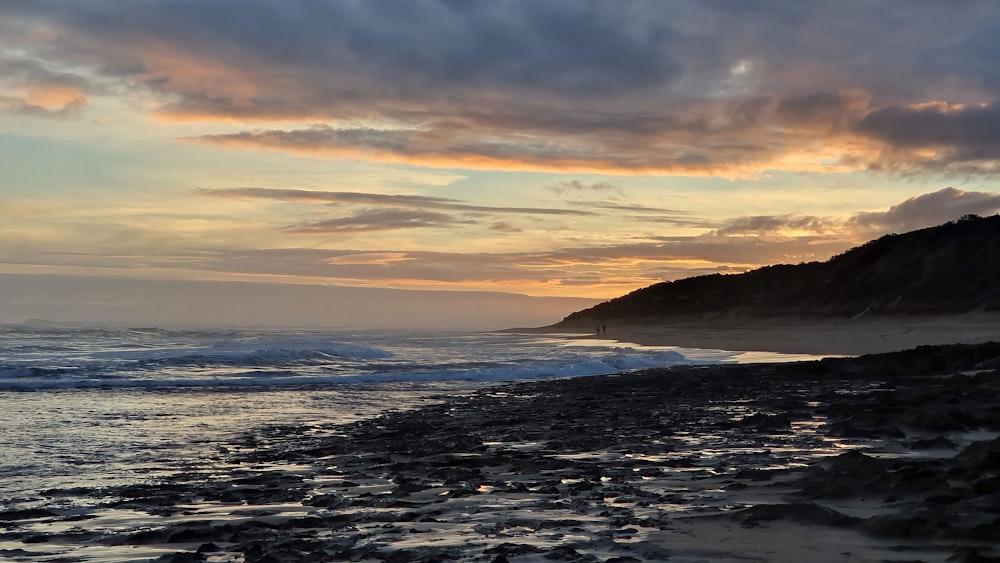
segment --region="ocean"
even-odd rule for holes
[[[62,514],[74,511],[105,533],[142,525],[141,515],[108,519],[101,490],[215,471],[224,455],[247,445],[248,435],[257,440],[290,427],[334,428],[338,424],[373,417],[391,410],[414,408],[500,382],[593,375],[683,364],[723,363],[803,358],[721,351],[630,345],[591,336],[538,334],[328,330],[179,330],[156,328],[97,328],[9,325],[0,328],[0,512],[58,508]],[[0,540],[0,554],[17,553],[21,542]],[[92,560],[118,560],[105,554]]]

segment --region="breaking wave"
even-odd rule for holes
[[[596,375],[683,364],[745,361],[738,352],[630,345],[607,340],[567,335],[543,335],[500,333],[460,333],[407,331],[291,330],[180,330],[153,328],[90,328],[0,325],[0,392],[68,389],[243,388],[285,386],[338,386],[369,383],[444,382],[456,381],[483,382]],[[798,358],[759,359],[753,361],[785,361]]]

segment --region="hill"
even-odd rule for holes
[[[942,225],[901,234],[886,235],[823,262],[767,266],[741,274],[700,276],[656,284],[569,315],[555,326],[576,325],[615,320],[657,321],[688,317],[790,317],[839,318],[863,316],[960,314],[975,311],[1000,311],[1000,216],[987,217],[967,216],[959,220]]]

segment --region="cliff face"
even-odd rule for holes
[[[984,218],[971,216],[939,226],[896,235],[887,235],[850,250],[825,262],[768,266],[741,274],[701,276],[656,284],[568,316],[559,324],[572,324],[615,319],[668,320],[672,317],[713,314],[755,317],[790,316],[827,317],[851,317],[861,315],[910,315],[955,314],[978,310],[1000,311],[1000,216]]]

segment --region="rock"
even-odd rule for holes
[[[855,525],[859,522],[858,518],[846,516],[832,509],[820,506],[810,502],[808,503],[780,504],[769,504],[757,505],[733,513],[733,517],[744,523],[754,523],[762,521],[784,520],[840,527],[847,527]]]
[[[790,428],[791,421],[789,417],[783,414],[767,415],[760,413],[756,413],[741,420],[741,426],[754,428],[760,430],[786,430]]]
[[[206,560],[201,554],[188,552],[178,552],[176,553],[163,555],[154,560],[155,563],[202,563]]]
[[[827,434],[838,437],[849,438],[864,438],[868,439],[889,438],[901,438],[906,436],[899,428],[892,426],[884,426],[870,427],[859,425],[849,420],[836,422],[829,424],[827,428]]]
[[[923,439],[917,440],[910,445],[910,449],[915,450],[946,449],[951,450],[957,449],[957,445],[946,437],[938,436],[932,439]]]
[[[949,562],[962,563],[1000,563],[1000,555],[994,550],[985,548],[971,547],[961,547],[956,550],[954,555],[948,559]]]
[[[775,471],[756,469],[742,469],[733,476],[734,479],[742,480],[765,481],[772,479]]]
[[[558,560],[578,560],[581,558],[581,554],[574,549],[573,547],[564,545],[565,546],[559,546],[552,549],[543,556],[547,559]]]
[[[0,521],[12,521],[29,520],[57,516],[58,514],[50,510],[41,508],[29,508],[31,509],[10,510],[0,511]]]
[[[210,553],[222,551],[222,548],[213,543],[203,543],[196,551],[196,553],[202,554],[206,553]]]
[[[534,553],[538,553],[542,551],[542,549],[533,545],[527,544],[518,544],[505,542],[491,548],[486,549],[483,553],[488,555],[497,554],[501,556],[509,555],[512,556]]]

